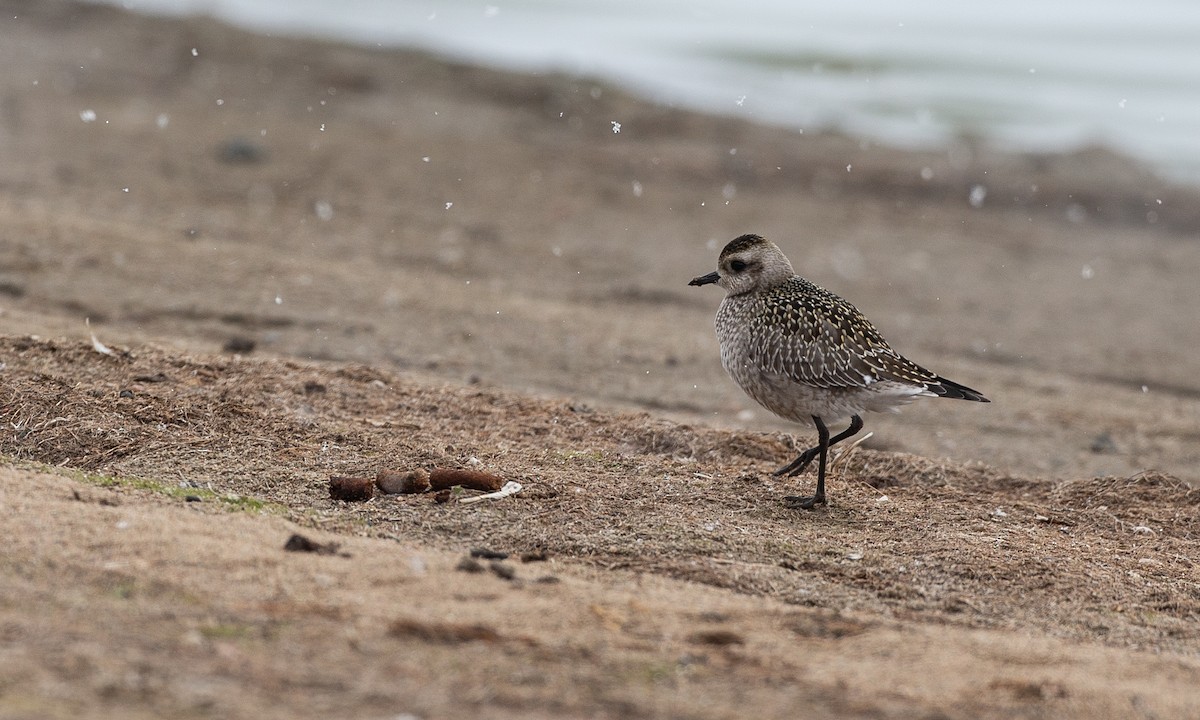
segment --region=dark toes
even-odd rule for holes
[[[812,461],[819,453],[819,448],[814,448],[804,452],[794,460],[774,471],[773,475],[777,477],[785,475],[790,476],[794,476],[803,472]]]
[[[787,506],[791,508],[810,510],[819,504],[826,504],[826,500],[823,495],[815,496],[788,496],[784,497],[784,501]]]

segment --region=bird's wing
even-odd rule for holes
[[[895,381],[926,386],[937,381],[937,376],[895,352],[878,332],[853,305],[836,295],[806,281],[804,285],[780,291],[764,298],[765,308],[754,315],[762,320],[753,334],[752,353],[755,361],[767,372],[801,384],[823,388],[862,388],[881,381]]]

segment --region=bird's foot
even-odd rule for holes
[[[825,495],[822,493],[812,496],[788,496],[784,497],[784,503],[790,508],[810,510],[819,504],[823,505],[827,504]]]
[[[799,474],[804,471],[807,467],[819,454],[819,447],[815,447],[807,450],[800,454],[796,459],[773,472],[774,477],[779,477],[785,475],[791,477]]]

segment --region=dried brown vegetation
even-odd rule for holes
[[[586,79],[497,73],[428,56],[242,33],[206,19],[159,19],[57,0],[0,2],[0,391],[0,717],[166,717],[823,718],[1200,717],[1199,420],[1194,366],[1197,197],[1099,150],[1052,158],[1001,156],[970,145],[912,154],[826,133],[797,133],[650,105]],[[748,230],[777,238],[806,274],[855,300],[905,354],[987,392],[992,405],[933,402],[867,421],[875,435],[834,463],[828,509],[793,511],[780,498],[811,491],[812,478],[769,475],[811,438],[759,413],[722,374],[710,325],[717,297],[687,292],[686,279],[710,269],[719,243]],[[330,477],[352,477],[384,489],[424,489],[422,471],[439,467],[522,484],[519,494],[466,504],[481,491],[455,487],[347,502],[329,497]],[[969,187],[988,183],[986,207],[966,203]]]

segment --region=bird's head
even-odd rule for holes
[[[729,242],[720,253],[717,271],[692,279],[688,285],[699,286],[715,283],[725,289],[729,295],[737,295],[769,288],[786,281],[795,275],[794,270],[790,262],[777,245],[758,235],[745,234]]]

